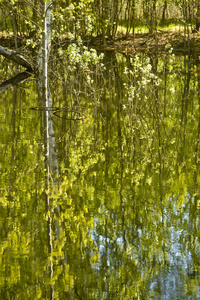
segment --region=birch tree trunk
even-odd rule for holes
[[[58,164],[56,152],[55,147],[55,138],[53,126],[52,113],[52,99],[51,94],[48,83],[48,59],[50,54],[51,46],[51,19],[52,1],[44,1],[43,8],[43,16],[42,33],[42,37],[41,48],[39,52],[38,63],[39,74],[38,79],[38,87],[44,113],[43,115],[45,132],[45,140],[46,164],[47,174],[51,173],[54,175],[58,175]]]

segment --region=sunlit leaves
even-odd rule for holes
[[[127,90],[129,100],[131,100],[135,98],[141,101],[144,96],[144,91],[145,91],[147,95],[147,89],[150,82],[154,82],[155,86],[159,84],[159,79],[152,71],[152,67],[150,61],[148,57],[143,57],[141,58],[140,56],[136,55],[132,61],[131,59],[131,64],[132,68],[129,68],[125,67],[124,74],[125,74],[128,81],[129,82],[125,81],[124,84]]]
[[[68,48],[67,50],[67,54],[69,59],[68,62],[68,66],[69,70],[74,70],[77,68],[81,67],[83,72],[84,72],[88,73],[88,77],[90,73],[90,68],[89,68],[91,64],[96,65],[100,64],[103,58],[103,54],[102,54],[98,56],[96,50],[94,49],[90,49],[90,50],[86,47],[84,45],[83,49],[75,44],[71,44]],[[80,43],[82,44],[81,40]]]

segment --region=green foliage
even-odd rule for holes
[[[180,19],[183,20],[182,26],[191,23],[186,19],[189,18],[194,24],[197,17],[196,12],[198,8],[196,4],[188,2],[187,9],[183,1],[145,1],[134,2],[127,0],[123,2],[117,1],[114,2],[110,0],[106,1],[102,0],[97,2],[93,0],[67,1],[60,1],[52,2],[52,38],[56,40],[62,36],[66,36],[70,31],[74,37],[80,36],[84,39],[88,39],[93,35],[102,35],[102,38],[110,37],[114,39],[118,30],[126,34],[135,28],[137,32],[143,32],[147,30],[155,30],[159,24],[168,24],[173,21],[176,24],[180,24]],[[25,2],[13,0],[8,2],[0,1],[0,16],[6,16],[6,20],[1,22],[1,31],[13,33],[17,29],[17,35],[29,37],[29,46],[32,42],[35,48],[35,42],[40,43],[38,37],[41,31],[42,11],[42,1],[35,0],[34,3],[29,0]],[[163,18],[164,11],[168,11],[167,15]]]
[[[153,81],[156,86],[160,85],[159,84],[159,79],[152,71],[152,65],[150,64],[150,60],[147,56],[147,58],[143,57],[141,61],[141,58],[137,55],[136,55],[133,60],[130,61],[132,69],[131,70],[126,67],[124,73],[126,77],[126,81],[124,83],[125,88],[126,86],[129,101],[133,102],[134,98],[136,98],[136,100],[134,101],[141,100],[144,102],[150,94],[149,91],[147,92],[148,87],[150,82],[151,84]]]

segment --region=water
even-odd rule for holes
[[[91,82],[83,75],[85,70],[78,68],[71,70],[67,69],[67,62],[56,60],[52,62],[50,74],[50,86],[54,109],[49,111],[55,136],[55,145],[51,145],[51,139],[44,139],[46,132],[43,120],[45,111],[38,96],[35,78],[31,77],[17,87],[8,89],[1,93],[0,168],[1,179],[0,200],[0,236],[0,299],[187,299],[200,299],[199,281],[200,277],[199,264],[200,260],[199,225],[200,220],[199,173],[200,97],[200,72],[198,58],[166,56],[152,57],[140,56],[133,58],[110,54],[105,56],[103,62],[107,69],[90,70]],[[55,147],[59,172],[59,177],[49,170],[45,158],[46,147]],[[13,68],[2,62],[1,78],[8,79],[13,75]]]

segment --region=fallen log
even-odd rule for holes
[[[16,63],[24,67],[30,71],[31,73],[31,70],[34,74],[35,72],[35,67],[29,62],[21,55],[19,54],[15,51],[5,48],[1,46],[0,47],[0,55],[2,55],[7,58],[10,59]]]

